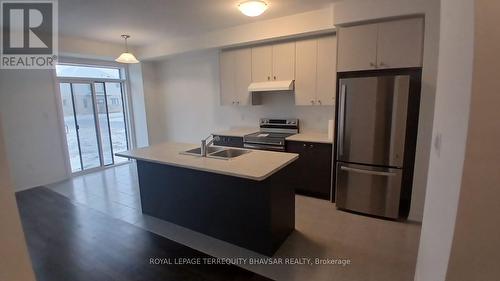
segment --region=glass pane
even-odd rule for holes
[[[111,140],[109,124],[108,119],[108,114],[106,104],[105,94],[104,87],[104,83],[95,83],[95,90],[97,106],[99,125],[102,147],[103,155],[103,159],[104,165],[108,165],[113,164],[113,153],[111,147]]]
[[[64,120],[64,124],[69,155],[71,167],[72,172],[77,172],[82,170],[80,159],[80,155],[79,150],[75,120],[73,108],[73,103],[71,95],[71,87],[69,83],[61,83],[60,86],[61,101],[62,101]]]
[[[115,153],[125,151],[128,149],[127,135],[124,110],[122,84],[120,83],[114,83],[106,82],[105,85],[106,88],[107,102],[110,123],[113,152]],[[115,163],[119,163],[129,161],[125,158],[113,155]]]
[[[83,170],[100,166],[100,158],[95,123],[92,95],[92,89],[90,84],[83,84],[76,83],[72,84],[78,129],[83,166]]]
[[[69,65],[56,65],[56,73],[58,77],[68,77],[91,78],[105,78],[120,79],[120,70],[116,68],[94,67],[89,66]]]

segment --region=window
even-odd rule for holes
[[[121,79],[120,70],[121,69],[115,68],[91,66],[71,65],[67,65],[61,64],[56,66],[56,73],[58,77],[64,77],[85,78],[89,78],[110,79]]]
[[[110,67],[83,65],[70,65],[62,64],[56,66],[56,74],[58,79],[62,103],[66,136],[71,168],[72,172],[77,172],[92,168],[96,168],[128,161],[124,158],[115,156],[116,153],[129,149],[128,123],[126,118],[127,114],[125,103],[126,99],[124,83],[123,69]]]

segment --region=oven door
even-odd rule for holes
[[[397,219],[399,216],[399,211],[402,177],[402,169],[379,167],[338,162],[336,169],[336,206],[339,208],[358,212],[373,215]]]

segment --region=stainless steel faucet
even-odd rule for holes
[[[207,155],[207,148],[215,141],[219,141],[219,137],[212,134],[206,138],[201,140],[201,155],[202,157],[206,157]],[[208,141],[212,136],[212,138],[207,144],[207,139]]]

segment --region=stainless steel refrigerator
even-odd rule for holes
[[[345,78],[339,79],[339,86],[337,124],[337,144],[335,172],[336,206],[340,208],[366,214],[396,219],[401,216],[400,204],[403,193],[404,168],[413,169],[413,165],[405,165],[405,149],[408,145],[407,136],[407,130],[411,75],[384,75],[376,76]]]

